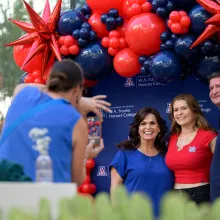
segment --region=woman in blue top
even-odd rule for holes
[[[143,108],[138,111],[130,128],[129,139],[121,142],[117,146],[120,150],[116,155],[110,164],[111,176],[111,192],[120,184],[124,184],[129,193],[136,192],[140,192],[146,194],[151,198],[155,216],[158,216],[159,210],[159,203],[163,194],[173,188],[173,174],[165,165],[164,158],[166,151],[166,144],[162,139],[165,135],[167,130],[166,123],[155,109],[151,108]]]
[[[55,63],[52,69],[46,86],[33,84],[19,85],[15,90],[14,98],[7,114],[2,132],[0,147],[0,159],[5,159],[23,165],[25,173],[35,181],[35,161],[41,151],[46,151],[52,160],[53,170],[53,182],[75,182],[80,185],[85,179],[85,170],[84,159],[89,158],[96,157],[103,148],[103,142],[100,147],[94,148],[92,142],[88,144],[88,132],[87,123],[85,119],[87,113],[91,111],[100,116],[98,108],[109,111],[108,107],[110,103],[104,101],[105,96],[98,96],[91,98],[82,98],[83,73],[80,67],[74,62],[70,60],[64,60]]]

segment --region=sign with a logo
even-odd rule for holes
[[[166,113],[169,114],[171,109],[170,109],[171,107],[171,103],[167,103]]]
[[[124,87],[130,87],[135,86],[134,82],[133,82],[132,78],[126,78],[126,82],[124,83]]]
[[[106,171],[105,166],[98,166],[98,171],[97,176],[107,176],[108,175]]]

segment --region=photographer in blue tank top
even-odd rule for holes
[[[88,98],[82,97],[83,83],[84,76],[82,70],[74,61],[68,60],[63,60],[54,64],[51,70],[46,86],[37,84],[22,84],[16,87],[14,94],[14,98],[7,113],[0,141],[0,159],[6,159],[12,162],[18,163],[24,167],[24,172],[35,181],[35,162],[41,151],[46,149],[52,161],[53,171],[53,182],[74,182],[81,185],[85,178],[85,169],[84,160],[87,158],[95,158],[104,147],[102,140],[100,146],[94,149],[92,141],[88,145],[88,130],[85,118],[88,112],[93,112],[101,118],[98,108],[110,112],[111,110],[107,107],[111,104],[103,100],[107,96],[96,96],[92,98]]]

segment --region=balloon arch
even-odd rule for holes
[[[167,83],[183,79],[190,74],[196,74],[198,78],[205,80],[213,72],[220,70],[220,0],[121,0],[87,0],[85,5],[79,8],[61,11],[62,0],[59,0],[51,13],[48,0],[45,5],[42,15],[40,16],[24,1],[25,6],[30,18],[31,23],[10,19],[15,24],[27,33],[13,42],[7,44],[6,46],[14,46],[13,56],[16,63],[24,72],[19,82],[45,84],[52,64],[57,60],[66,59],[73,59],[83,67],[85,74],[85,87],[92,87],[105,77],[114,72],[123,77],[131,77],[138,74],[151,75],[156,82]],[[89,161],[87,165],[89,172],[94,165],[94,161]],[[84,192],[90,189],[88,185],[84,185]],[[94,185],[91,192],[95,192]],[[88,174],[87,183],[90,179]]]

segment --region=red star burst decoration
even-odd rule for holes
[[[41,72],[43,76],[45,70],[49,60],[50,60],[51,56],[55,56],[58,60],[61,60],[61,55],[59,49],[57,28],[57,25],[60,15],[62,0],[58,0],[58,1],[52,13],[51,13],[50,9],[50,5],[48,0],[47,0],[43,11],[42,18],[38,15],[26,1],[23,1],[30,17],[31,23],[24,22],[16,20],[8,19],[27,33],[19,39],[5,45],[6,46],[12,46],[28,44],[32,44],[30,50],[25,59],[21,68],[22,69],[32,60],[38,55],[42,53],[42,67]]]
[[[204,23],[208,24],[208,25],[201,35],[196,40],[191,47],[191,49],[195,47],[206,40],[212,36],[217,33],[220,34],[220,5],[219,1],[216,0],[216,2],[209,0],[197,0],[198,3],[205,9],[212,14],[214,15]]]

